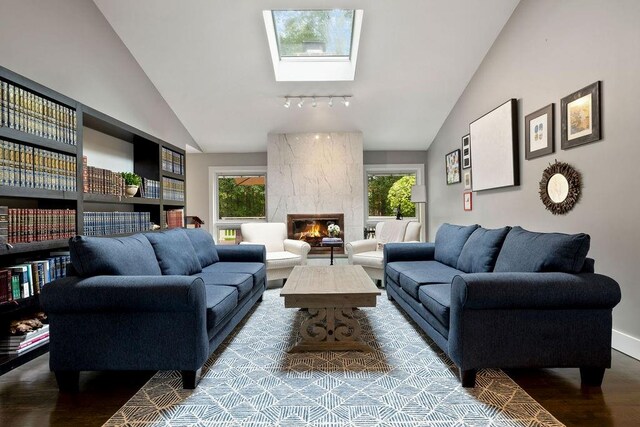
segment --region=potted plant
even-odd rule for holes
[[[121,175],[123,177],[125,184],[125,192],[127,197],[134,197],[137,193],[142,181],[140,176],[134,173],[130,172],[122,172]]]

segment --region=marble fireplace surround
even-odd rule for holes
[[[267,217],[270,222],[287,222],[287,214],[328,214],[340,212],[344,214],[344,242],[362,239],[364,224],[364,186],[363,143],[362,132],[333,132],[331,133],[310,133],[272,134],[268,135],[267,160]]]

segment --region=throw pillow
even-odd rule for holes
[[[541,233],[531,232],[519,227],[514,227],[506,237],[495,265],[494,272],[555,272],[578,273],[582,270],[590,245],[590,235],[582,233],[573,235],[558,233]]]
[[[465,243],[458,259],[457,269],[468,273],[489,272],[493,271],[497,258],[505,238],[512,227],[507,227],[496,229],[486,229],[479,226],[471,235]]]
[[[458,259],[464,245],[471,234],[478,228],[477,224],[468,226],[452,225],[445,222],[439,229],[436,235],[435,246],[434,259],[451,267],[457,268]]]
[[[145,235],[153,247],[157,260],[163,275],[190,275],[200,273],[202,269],[192,243],[183,229],[177,228],[165,231],[150,233],[145,233]]]
[[[209,232],[201,228],[195,228],[191,229],[184,229],[194,248],[200,264],[202,268],[206,267],[215,263],[219,262],[219,256],[213,238]]]
[[[69,244],[71,263],[79,276],[86,277],[101,275],[162,275],[161,270],[158,264],[153,248],[147,239],[140,234],[118,238],[77,236],[69,240]]]

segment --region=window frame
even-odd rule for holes
[[[368,189],[368,176],[371,174],[411,174],[415,173],[416,177],[416,185],[424,185],[424,164],[370,164],[364,166],[364,218],[366,226],[372,226],[379,222],[395,219],[395,216],[369,216]],[[419,221],[424,223],[422,209],[418,206],[416,206],[417,217],[406,217],[403,219]]]

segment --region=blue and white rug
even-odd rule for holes
[[[556,419],[500,370],[483,370],[478,373],[476,388],[470,389],[461,387],[453,364],[384,294],[378,298],[378,307],[356,310],[362,326],[362,338],[376,350],[368,354],[353,352],[326,352],[291,354],[286,352],[298,339],[298,327],[305,314],[295,309],[285,309],[277,288],[266,292],[263,301],[209,359],[203,370],[203,377],[195,390],[183,390],[179,372],[160,371],[104,425],[107,426],[441,426],[563,426]]]

